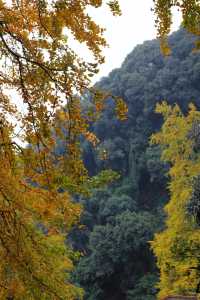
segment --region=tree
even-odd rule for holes
[[[113,214],[105,225],[96,225],[89,237],[89,255],[81,260],[75,272],[75,278],[80,284],[86,288],[86,292],[85,299],[126,299],[130,291],[134,292],[138,285],[145,269],[145,275],[143,280],[148,279],[147,274],[150,274],[153,268],[151,263],[153,260],[151,255],[148,250],[148,242],[152,237],[154,225],[151,214],[147,213],[137,213],[126,210],[120,214],[112,211],[109,213]],[[155,291],[149,289],[146,293],[146,296],[155,296]],[[138,291],[139,297],[137,298],[146,299],[140,297],[142,288]]]
[[[161,48],[164,54],[169,55],[170,53],[170,49],[167,41],[167,37],[170,32],[172,21],[172,9],[175,8],[182,13],[182,24],[185,29],[191,33],[195,34],[196,36],[200,36],[200,29],[199,25],[200,21],[200,6],[198,0],[177,0],[173,1],[169,0],[154,0],[154,12],[156,17],[155,20],[155,25],[157,28],[158,37],[161,39]],[[197,48],[199,48],[199,40],[197,40],[196,43]]]
[[[188,210],[188,206],[192,207],[189,202],[194,201],[194,194],[193,192],[196,187],[196,181],[200,172],[200,153],[196,149],[196,141],[192,135],[193,127],[195,123],[199,124],[200,118],[200,112],[195,109],[194,105],[190,104],[188,114],[184,116],[177,104],[172,107],[164,103],[161,105],[157,105],[157,112],[162,113],[164,119],[164,123],[160,132],[152,136],[152,142],[158,144],[162,145],[163,149],[162,155],[162,159],[170,163],[171,167],[169,171],[170,179],[169,185],[170,193],[170,199],[165,208],[167,214],[166,227],[161,233],[156,234],[152,246],[157,259],[157,263],[160,270],[159,294],[160,298],[173,294],[186,294],[195,293],[199,283],[200,255],[199,257],[200,243],[200,237],[199,228],[196,217]]]
[[[80,100],[75,94],[81,94],[87,90],[92,75],[97,72],[98,66],[103,60],[101,49],[106,43],[103,37],[103,31],[88,15],[86,9],[89,5],[97,8],[107,1],[91,0],[55,1],[49,2],[44,0],[32,1],[16,1],[8,2],[0,0],[0,48],[1,66],[0,77],[1,87],[0,91],[1,103],[0,129],[1,171],[0,183],[1,231],[0,237],[1,265],[1,298],[10,298],[71,299],[81,296],[81,292],[69,284],[68,271],[72,267],[70,257],[73,256],[70,249],[66,250],[68,259],[64,264],[65,251],[63,247],[63,235],[78,219],[80,212],[80,206],[71,201],[70,193],[86,193],[89,178],[81,157],[80,143],[80,134],[94,144],[97,142],[96,137],[87,130],[92,119],[91,111],[83,115]],[[88,63],[80,59],[70,48],[66,38],[70,32],[76,40],[87,45],[94,55],[94,62]],[[101,111],[108,94],[102,94],[93,89],[93,113],[97,114]],[[64,147],[63,155],[58,155],[55,149],[55,134],[63,141]],[[118,104],[116,109],[119,115],[123,119],[126,108],[121,100],[116,98]],[[120,14],[118,2],[114,0],[107,3],[114,14]],[[12,89],[17,93],[13,96],[8,96],[7,89]],[[19,106],[14,104],[19,101],[23,105],[24,111]],[[16,125],[20,126],[20,131],[16,132]],[[27,147],[20,146],[20,142],[25,143]],[[58,253],[61,259],[56,261]],[[64,103],[65,109],[60,108]],[[142,81],[142,77],[137,80]]]
[[[170,165],[161,161],[161,145],[149,145],[149,140],[152,133],[160,130],[163,121],[161,115],[155,113],[155,102],[161,102],[163,98],[167,98],[168,104],[173,105],[176,101],[185,115],[192,98],[198,110],[200,93],[199,78],[199,54],[193,51],[195,37],[182,28],[168,37],[172,50],[170,57],[164,57],[160,52],[159,41],[155,40],[145,42],[137,47],[129,54],[120,68],[112,71],[109,76],[102,79],[96,86],[113,94],[121,96],[126,102],[129,109],[127,122],[117,122],[113,110],[113,102],[109,102],[100,118],[91,125],[94,133],[101,140],[96,148],[92,148],[88,141],[84,142],[83,146],[85,162],[90,174],[97,174],[101,169],[108,168],[118,171],[121,176],[118,181],[103,190],[99,190],[93,193],[91,198],[81,199],[83,210],[81,218],[82,227],[73,229],[70,238],[74,247],[84,253],[75,269],[75,281],[81,284],[85,291],[84,299],[104,299],[116,298],[125,299],[156,299],[155,283],[159,280],[159,273],[147,238],[144,255],[139,251],[135,251],[135,245],[132,240],[120,243],[116,252],[116,245],[120,232],[115,240],[111,233],[112,239],[106,238],[106,234],[115,230],[115,224],[122,214],[127,217],[127,212],[135,212],[139,216],[147,212],[155,222],[155,226],[149,225],[152,235],[164,229],[165,214],[163,207],[169,199],[169,192],[167,188],[169,178],[166,175]],[[109,261],[114,260],[117,255],[117,259],[111,266],[109,274],[104,271]],[[127,232],[131,232],[139,222],[132,222]],[[97,237],[95,246],[90,247],[90,241],[93,236]],[[105,160],[100,160],[103,149],[107,151]],[[104,242],[102,247],[101,235],[96,229],[100,226]],[[125,216],[120,224],[121,232],[125,223]],[[103,259],[97,264],[97,259],[101,258],[101,253],[105,253]],[[128,250],[126,256],[122,250],[126,246]],[[98,277],[101,267],[102,276]],[[140,235],[136,241],[140,243]],[[112,252],[117,253],[111,257]],[[137,84],[133,84],[137,78]]]
[[[80,142],[80,135],[84,136],[91,142],[96,144],[96,137],[88,132],[88,124],[91,120],[90,114],[83,115],[79,98],[73,95],[80,95],[88,89],[91,77],[98,71],[98,64],[104,60],[100,49],[106,45],[102,30],[87,13],[87,6],[100,7],[104,2],[96,0],[50,1],[40,0],[32,1],[26,0],[9,2],[0,0],[0,111],[0,159],[1,163],[0,178],[0,253],[1,257],[0,272],[0,299],[76,299],[82,296],[82,290],[72,285],[69,278],[69,272],[72,268],[72,259],[74,255],[69,246],[65,248],[64,237],[71,227],[79,218],[81,207],[71,201],[71,193],[85,193],[89,178],[81,157]],[[94,62],[89,63],[81,59],[70,47],[67,40],[70,33],[78,42],[83,43],[90,49],[94,57]],[[57,154],[55,135],[63,141],[64,149],[62,156]],[[114,15],[121,13],[117,1],[108,1],[108,4]],[[99,96],[93,99],[97,110],[103,98]],[[117,104],[122,105],[119,99]]]

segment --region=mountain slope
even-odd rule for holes
[[[160,129],[162,118],[154,113],[155,103],[165,100],[172,104],[177,102],[185,112],[190,101],[194,102],[200,109],[200,53],[193,51],[195,38],[181,29],[170,36],[169,40],[172,50],[172,55],[168,57],[163,57],[160,52],[158,40],[148,41],[138,46],[129,54],[120,68],[112,71],[109,76],[102,79],[96,86],[123,98],[127,103],[129,110],[128,120],[124,122],[119,122],[114,115],[112,101],[108,100],[107,109],[101,118],[92,127],[101,142],[95,151],[88,142],[83,143],[84,159],[90,173],[94,174],[99,170],[106,168],[111,168],[121,173],[121,179],[108,188],[95,191],[90,199],[80,199],[85,208],[81,221],[84,226],[82,230],[75,228],[71,235],[71,241],[76,248],[82,251],[85,255],[78,264],[73,279],[86,289],[85,299],[90,300],[148,300],[155,299],[156,290],[154,286],[157,279],[157,272],[154,258],[147,242],[152,239],[155,232],[160,230],[163,226],[164,214],[162,208],[168,199],[166,171],[168,166],[160,162],[160,147],[149,145],[149,139],[152,133]],[[100,159],[102,151],[106,152],[107,158],[103,160]]]

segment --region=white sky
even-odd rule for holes
[[[122,16],[118,17],[113,17],[106,6],[99,9],[90,9],[89,12],[90,15],[94,16],[94,20],[100,25],[106,29],[105,36],[110,48],[105,49],[104,52],[106,59],[105,64],[101,66],[99,74],[95,77],[93,81],[97,81],[100,77],[108,75],[111,70],[120,66],[125,58],[133,49],[137,44],[141,44],[146,40],[150,40],[156,38],[156,31],[154,25],[154,16],[152,11],[150,10],[153,6],[153,0],[119,0],[122,11]],[[174,20],[172,28],[172,31],[177,30],[180,24],[180,16],[177,11],[174,11]],[[75,48],[80,55],[85,58],[89,58],[90,56],[83,46],[75,45]]]
[[[119,0],[122,12],[122,16],[118,17],[113,17],[107,6],[99,9],[94,8],[87,11],[100,26],[106,28],[105,37],[110,47],[104,50],[104,54],[106,58],[105,64],[100,67],[100,72],[93,78],[92,82],[99,80],[102,76],[106,76],[111,71],[115,68],[119,68],[125,58],[133,49],[137,44],[141,44],[146,40],[150,40],[156,38],[156,31],[154,25],[154,16],[152,11],[150,10],[153,6],[153,0]],[[69,41],[76,52],[85,59],[91,61],[92,59],[90,52],[86,48],[75,41],[69,36]],[[174,15],[174,23],[172,27],[172,31],[177,30],[180,24],[180,16],[175,10]],[[8,93],[14,100],[15,103],[17,98],[18,106],[23,107],[19,102],[16,92],[10,91]],[[18,125],[16,129],[20,129]]]

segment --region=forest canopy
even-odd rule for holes
[[[164,95],[169,97],[169,104],[180,100],[183,112],[188,103],[188,97],[196,99],[199,94],[198,80],[199,68],[198,56],[191,52],[191,46],[195,39],[189,35],[186,42],[184,30],[171,37],[175,55],[166,59],[160,55],[158,41],[149,42],[136,48],[133,53],[133,62],[128,55],[122,67],[122,74],[117,70],[91,88],[91,79],[104,61],[102,50],[106,45],[104,31],[87,13],[88,6],[99,8],[106,3],[114,16],[121,14],[118,1],[81,0],[65,1],[28,0],[8,2],[0,0],[0,208],[0,299],[81,299],[85,297],[89,299],[129,299],[133,298],[154,299],[156,292],[154,286],[157,279],[157,271],[154,258],[147,242],[153,238],[153,234],[163,226],[162,206],[167,200],[166,179],[163,175],[169,166],[160,162],[160,146],[149,146],[148,141],[153,131],[160,128],[161,119],[154,114],[155,103]],[[166,40],[171,24],[171,7],[178,6],[183,12],[183,26],[191,32],[198,35],[199,11],[198,1],[166,1],[156,0],[154,4],[158,33],[164,53],[169,54],[169,48]],[[67,32],[71,33],[75,40],[86,45],[93,55],[93,62],[84,61],[69,46]],[[84,254],[72,276],[73,265],[80,257],[80,252]],[[187,75],[190,80],[190,91],[185,89],[185,82]],[[125,120],[128,112],[129,118],[123,124],[117,121],[114,110],[121,120]],[[105,184],[117,179],[110,188],[105,188]],[[83,227],[86,231],[82,232],[78,224],[80,217]],[[178,42],[182,43],[182,47],[177,48]],[[117,289],[112,289],[117,282]],[[145,50],[150,50],[147,56]],[[173,83],[174,90],[170,90]],[[88,198],[92,190],[92,197]]]
[[[75,94],[82,94],[89,86],[91,76],[97,72],[99,65],[104,59],[100,50],[107,44],[103,36],[103,31],[87,13],[86,9],[89,5],[97,8],[103,5],[102,1],[39,1],[15,1],[9,2],[0,0],[0,104],[0,159],[1,163],[0,178],[0,252],[1,256],[0,271],[0,299],[73,299],[82,297],[83,291],[72,284],[69,279],[69,273],[73,266],[72,260],[76,255],[69,246],[65,245],[65,237],[72,225],[78,221],[81,210],[80,205],[72,201],[71,194],[86,192],[85,186],[89,179],[87,172],[82,160],[79,140],[81,135],[91,140],[91,136],[87,130],[89,115],[82,115],[80,100]],[[87,45],[93,54],[95,60],[91,63],[82,60],[70,47],[64,32],[65,27],[69,30],[76,40]],[[114,15],[120,14],[120,10],[116,1],[111,1],[107,3]],[[63,152],[61,156],[57,150],[56,139],[63,140]]]
[[[74,274],[74,281],[79,283],[85,290],[84,300],[111,300],[131,300],[136,299],[147,300],[155,300],[158,292],[159,270],[156,266],[155,257],[152,252],[149,241],[153,240],[154,234],[164,230],[166,213],[163,209],[170,199],[170,193],[168,189],[170,163],[161,161],[162,146],[150,144],[151,135],[161,129],[163,122],[162,116],[155,112],[156,103],[162,103],[164,98],[171,107],[177,102],[183,115],[187,114],[189,103],[193,102],[198,110],[200,109],[200,89],[199,85],[200,73],[200,60],[199,53],[193,51],[196,38],[182,29],[170,35],[168,39],[171,49],[171,56],[163,56],[160,51],[160,44],[158,40],[147,41],[140,45],[136,46],[126,58],[121,67],[112,71],[109,76],[102,79],[95,85],[101,89],[122,97],[128,106],[128,119],[124,122],[118,122],[114,115],[112,100],[107,104],[105,113],[90,127],[101,142],[94,150],[86,140],[83,144],[84,162],[91,176],[106,168],[114,170],[122,176],[108,188],[95,190],[91,198],[81,197],[80,202],[84,208],[81,217],[82,229],[74,228],[70,236],[70,240],[75,248],[84,253],[76,267]],[[169,249],[160,246],[160,239],[156,245],[161,252],[168,253]],[[168,293],[180,294],[184,291],[171,289],[170,293],[168,288],[164,295]],[[175,141],[178,134],[173,133],[173,128],[169,128]],[[174,205],[174,211],[178,214],[177,207],[178,199]],[[196,278],[191,289],[195,292]],[[186,147],[182,141],[179,147]],[[180,168],[178,178],[182,171],[180,163]],[[189,284],[189,278],[185,275],[186,280]],[[182,271],[178,274],[181,278]],[[192,262],[188,259],[188,264]],[[188,292],[187,288],[184,293]]]

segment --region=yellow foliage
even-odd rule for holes
[[[152,143],[160,144],[163,148],[162,155],[162,159],[170,163],[171,167],[169,173],[171,179],[169,184],[170,196],[169,202],[165,208],[167,214],[166,227],[164,231],[155,235],[152,245],[153,250],[157,258],[157,263],[160,270],[160,281],[158,285],[160,290],[159,295],[159,299],[174,294],[191,294],[195,292],[199,281],[199,273],[198,269],[200,262],[199,252],[200,248],[200,229],[195,224],[193,219],[187,212],[187,205],[190,200],[193,186],[193,179],[200,174],[200,153],[194,154],[194,141],[190,136],[193,124],[200,121],[200,113],[191,103],[187,116],[183,115],[179,107],[176,104],[174,107],[168,106],[165,101],[161,104],[157,105],[156,111],[163,114],[164,120],[164,124],[160,132],[152,136]]]
[[[80,95],[90,89],[91,76],[97,73],[99,64],[103,62],[102,47],[106,46],[106,42],[103,36],[103,29],[87,14],[87,7],[92,6],[97,8],[105,4],[109,6],[114,15],[120,14],[119,6],[117,1],[82,0],[64,1],[37,1],[23,0],[4,1],[0,0],[0,57],[1,61],[0,82],[0,225],[0,299],[6,299],[13,296],[15,300],[28,299],[54,300],[59,299],[82,299],[83,291],[69,282],[69,271],[73,268],[72,261],[73,253],[70,248],[65,246],[64,239],[73,225],[78,222],[81,211],[81,206],[71,201],[72,193],[85,193],[89,177],[83,163],[79,137],[84,136],[94,145],[99,141],[88,129],[90,120],[82,110],[80,100],[75,94]],[[83,60],[71,49],[65,31],[66,27],[78,42],[86,44],[94,56],[94,63],[89,63]],[[13,89],[16,93],[16,98],[21,104],[15,107],[12,96],[5,96],[5,89]],[[55,134],[59,141],[63,143],[63,154],[59,155],[56,150]],[[98,98],[97,110],[101,111],[105,98],[105,94]],[[21,129],[16,133],[14,129],[15,125]]]
[[[116,109],[115,107],[117,117],[122,121],[127,120],[127,116],[128,110],[126,103],[120,98],[116,98]]]
[[[88,141],[92,143],[94,147],[95,146],[100,142],[99,140],[94,133],[86,131],[86,133],[84,135]]]
[[[200,16],[199,12],[200,10],[200,5],[199,1],[193,0],[176,0],[172,1],[166,0],[154,0],[154,6],[153,10],[155,15],[155,25],[157,29],[157,34],[161,41],[161,50],[164,55],[170,55],[171,50],[167,40],[167,37],[170,32],[172,24],[173,10],[175,7],[182,15],[182,26],[192,33],[199,37],[200,33],[200,26],[199,28]],[[198,38],[195,44],[196,44],[195,51],[199,50],[199,38]]]

